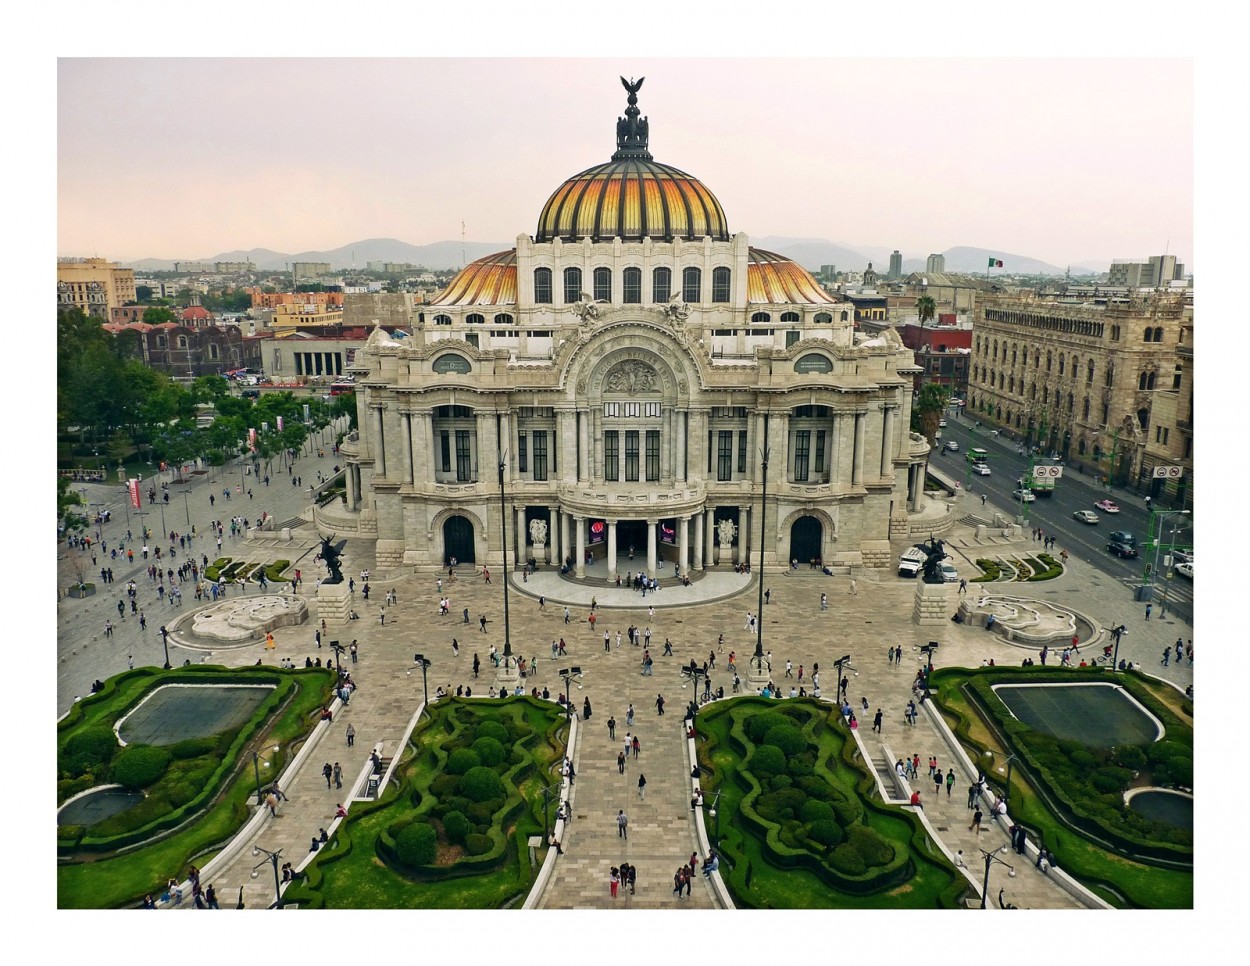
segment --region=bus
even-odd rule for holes
[[[356,388],[355,384],[351,382],[332,382],[329,388],[329,396],[337,396],[349,393],[354,393]]]
[[[989,454],[985,449],[972,447],[967,450],[966,457],[967,462],[971,464],[988,464],[989,460]]]

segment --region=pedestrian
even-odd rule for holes
[[[852,595],[857,595],[857,584],[856,579],[852,578],[849,584],[849,593]]]
[[[336,789],[342,789],[342,768],[339,762],[335,762],[333,768],[333,776]]]
[[[887,656],[887,664],[892,665],[894,661],[895,651],[893,646],[890,646]]]
[[[981,494],[981,502],[983,506],[983,508],[986,504],[986,500],[987,498],[985,493]]]
[[[658,715],[662,716],[664,713],[664,699],[662,694],[657,694],[656,704]]]
[[[617,822],[618,828],[618,836],[627,840],[628,836],[627,831],[628,820],[626,815],[623,810],[618,810]],[[613,895],[615,895],[615,887],[613,887]]]
[[[639,797],[640,799],[645,800],[645,788],[647,783],[644,775],[640,772],[637,784]]]
[[[827,593],[822,593],[820,597],[820,610],[825,611],[827,610]]]
[[[626,714],[626,721],[627,727],[632,727],[635,712],[631,702],[628,706]]]
[[[355,731],[353,725],[349,723],[346,729],[346,735],[347,747],[353,747],[354,745]]]
[[[328,762],[326,762],[323,767],[322,772],[327,784],[327,788],[328,790],[331,786],[333,771],[332,765]]]
[[[1145,620],[1148,621],[1150,620],[1153,607],[1152,603],[1147,602],[1145,610]]]
[[[967,808],[970,810],[975,808],[978,794],[978,788],[976,783],[974,783],[969,785],[967,800]]]
[[[592,714],[592,708],[588,695],[584,698],[583,713],[583,719],[588,720]]]
[[[487,620],[485,614],[481,615],[479,620],[480,630],[482,633],[486,633],[486,628]]]
[[[564,611],[564,622],[567,626],[570,622],[570,612],[568,606],[565,606]]]
[[[623,775],[625,771],[626,757],[624,752],[618,752],[617,761],[619,773]]]
[[[610,739],[615,741],[615,728],[616,724],[614,716],[610,716],[607,723],[609,732]]]
[[[770,603],[771,593],[771,589],[769,588],[765,590],[764,597],[764,602],[766,605]]]
[[[959,594],[963,595],[966,594],[967,586],[967,582],[966,578],[961,578],[959,585]]]
[[[632,735],[631,746],[634,759],[638,759],[640,752],[640,741],[637,735]]]
[[[981,831],[981,825],[983,814],[980,808],[977,808],[974,813],[972,822],[968,828],[970,831],[974,829],[978,835]]]
[[[539,600],[539,607],[540,611],[545,611],[545,596],[540,595]]]
[[[1171,649],[1165,646],[1163,650],[1161,664],[1166,667],[1169,666],[1169,660],[1171,653]]]
[[[955,783],[955,774],[952,767],[947,770],[945,781],[947,792],[947,797],[950,797],[952,788]]]
[[[873,729],[876,733],[881,733],[882,729],[883,713],[881,708],[878,708],[874,716]]]

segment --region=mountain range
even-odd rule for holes
[[[331,250],[286,253],[265,249],[235,250],[186,261],[215,262],[252,262],[261,271],[285,271],[294,262],[328,262],[335,271],[365,268],[369,261],[407,263],[433,270],[455,269],[481,257],[514,247],[509,241],[492,243],[443,241],[417,246],[391,237],[360,240]],[[815,273],[823,265],[833,265],[844,271],[863,271],[871,261],[874,270],[883,276],[888,269],[891,250],[877,246],[851,245],[822,239],[769,236],[751,240],[754,246],[788,257]],[[1009,273],[1062,275],[1070,269],[1073,275],[1099,274],[1108,270],[1110,261],[1086,260],[1082,265],[1058,266],[1024,255],[998,250],[957,245],[944,251],[946,272],[984,274],[990,257],[1003,260],[1003,268],[994,271]],[[139,272],[174,271],[175,261],[147,258],[127,264]],[[903,274],[925,271],[926,257],[903,259]]]

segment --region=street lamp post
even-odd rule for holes
[[[985,868],[983,882],[983,891],[980,909],[986,909],[987,907],[990,869],[993,863],[997,862],[1006,866],[1014,875],[1014,867],[998,857],[995,852],[980,849],[985,859]]]
[[[1013,763],[1017,756],[1014,752],[1008,756],[1006,761],[1007,767],[1006,783],[1003,798],[1004,803],[1008,803],[1010,799],[1012,769]]]
[[[699,688],[698,686],[700,677],[707,678],[707,672],[702,668],[692,664],[682,668],[682,672],[689,676],[694,686],[694,700],[697,707],[699,696]]]
[[[186,514],[187,526],[190,527],[191,523],[189,516],[189,504],[187,491],[184,486],[183,494],[184,496],[184,507]]]
[[[251,752],[254,764],[257,798],[257,806],[264,805],[264,800],[260,772],[260,753],[254,750]],[[276,745],[272,748],[275,753],[279,750],[280,746]],[[266,761],[264,766],[269,767],[271,762]]]
[[[510,642],[509,587],[507,560],[508,549],[507,536],[507,521],[508,513],[506,501],[504,482],[504,475],[506,460],[506,452],[501,450],[498,465],[498,477],[501,513],[502,584],[503,588],[504,620],[504,628],[505,640],[503,653],[505,671],[507,670],[512,653]]]
[[[424,657],[423,654],[414,654],[414,663],[418,664],[421,668],[422,673],[424,705],[425,712],[428,714],[428,685],[427,670],[433,663]]]
[[[754,660],[759,678],[765,675],[764,667],[765,658],[762,641],[764,594],[765,584],[764,551],[766,532],[767,483],[769,464],[768,427],[769,421],[767,411],[764,415],[763,430],[763,445],[760,451],[761,458],[762,476],[760,520],[761,531],[759,551],[758,577],[757,638],[754,656]]]
[[[549,802],[552,795],[558,796],[560,788],[555,786],[542,785],[540,789],[543,795],[544,801],[544,826],[545,840],[549,845],[551,841],[551,831],[549,813]]]
[[[708,814],[713,820],[713,839],[712,846],[713,850],[718,850],[719,846],[719,812],[718,808],[721,791],[719,788],[708,810]]]
[[[168,646],[168,630],[163,624],[160,629],[164,651],[164,662],[163,669],[167,671],[171,669],[171,665],[169,657]]]
[[[564,680],[565,689],[566,721],[568,721],[571,729],[572,704],[570,684],[572,677],[581,677],[582,671],[579,665],[558,670],[557,674]]]
[[[268,862],[272,864],[275,883],[275,908],[281,908],[282,904],[278,861],[282,854],[282,848],[272,852],[259,846],[254,846],[252,853],[254,857],[264,853],[265,858],[254,867],[251,874],[252,878],[256,878],[259,874],[258,870]]]
[[[841,682],[844,668],[848,665],[851,659],[851,655],[847,654],[833,661],[836,670],[835,687],[835,702],[841,691]]]
[[[940,646],[939,642],[931,641],[919,647],[920,652],[926,656],[927,660],[927,666],[925,674],[925,692],[926,696],[930,696],[931,692],[930,687],[930,681],[933,669],[933,654]]]
[[[1150,525],[1154,539],[1154,558],[1150,573],[1145,575],[1141,593],[1141,599],[1153,599],[1153,590],[1147,592],[1146,587],[1152,587],[1154,579],[1158,572],[1159,557],[1162,541],[1164,522],[1169,516],[1189,516],[1191,511],[1187,510],[1152,510],[1152,517],[1158,517],[1157,534],[1155,531],[1153,518]]]

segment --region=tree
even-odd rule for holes
[[[143,316],[143,322],[147,324],[154,325],[178,321],[174,313],[168,308],[158,306],[154,306],[146,309]]]
[[[932,447],[935,443],[938,424],[946,407],[950,392],[949,388],[933,383],[927,383],[922,386],[913,403],[911,419],[911,430],[925,435]]]
[[[72,481],[65,477],[57,477],[57,505],[58,521],[66,531],[85,530],[88,525],[88,520],[83,514],[76,512],[74,508],[84,504],[82,497],[71,488]]]
[[[916,306],[920,323],[922,327],[929,321],[932,321],[935,316],[935,303],[933,298],[927,295],[917,297]]]

